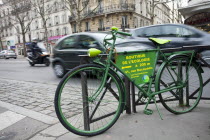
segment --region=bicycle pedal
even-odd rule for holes
[[[152,115],[153,113],[153,111],[149,109],[145,109],[144,112],[144,114],[148,115]]]

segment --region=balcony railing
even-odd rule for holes
[[[129,28],[129,24],[123,25],[122,23],[121,25],[121,29]]]
[[[87,30],[84,31],[87,32],[91,31],[91,29],[87,29]]]
[[[127,11],[132,12],[136,11],[135,10],[135,4],[128,4],[124,3],[126,4],[119,4],[111,5],[100,8],[97,10],[95,11],[97,12],[93,12],[93,15],[97,15],[106,14],[120,12],[129,12]]]
[[[105,27],[100,27],[102,28],[98,28],[98,31],[105,31]]]
[[[88,12],[86,11],[83,13],[82,18],[88,18],[102,15],[107,14],[122,12],[134,12],[135,10],[135,4],[114,4],[116,5],[111,5],[99,8],[96,10],[92,12],[93,11],[88,11]],[[75,16],[69,16],[69,21],[71,22],[75,21]]]

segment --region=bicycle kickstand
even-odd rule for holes
[[[162,120],[163,120],[162,115],[157,105],[157,103],[155,97],[155,96],[151,98],[149,98],[144,110],[144,114],[148,115],[152,115],[153,113],[153,111],[149,109],[147,109],[148,105],[151,100],[152,99],[153,99],[157,110],[159,115],[161,119]]]
[[[163,120],[162,115],[157,105],[155,96],[154,95],[153,99],[155,103],[156,108],[161,119],[162,120]]]
[[[147,102],[144,110],[144,114],[148,115],[152,115],[153,113],[153,111],[149,109],[147,109],[148,105],[151,100],[151,98],[149,98]]]

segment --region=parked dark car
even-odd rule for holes
[[[141,43],[151,46],[155,47],[153,43],[147,39],[150,37],[159,38],[164,39],[171,40],[171,42],[161,46],[163,48],[173,48],[186,46],[199,45],[210,45],[210,34],[206,32],[200,30],[194,27],[182,24],[162,24],[158,25],[155,25],[147,26],[130,30],[130,33],[132,33],[132,38],[138,39]],[[210,60],[210,51],[204,51],[203,53],[202,51],[203,57],[203,58],[207,60],[207,61]]]
[[[55,73],[57,77],[63,77],[66,72],[71,69],[80,64],[80,57],[77,55],[82,55],[87,54],[88,49],[91,48],[96,48],[102,51],[103,52],[105,52],[105,49],[103,45],[103,38],[111,36],[107,33],[76,33],[78,34],[69,35],[62,38],[56,42],[53,52],[53,56],[52,65]],[[116,51],[119,52],[137,50],[147,49],[151,49],[152,47],[145,44],[141,44],[138,40],[132,39],[122,39],[118,38],[116,42]]]

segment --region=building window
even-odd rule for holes
[[[35,29],[38,29],[39,28],[39,24],[38,21],[35,21]]]
[[[85,29],[86,27],[85,31],[90,31],[90,27],[89,22],[85,22]]]
[[[49,15],[51,11],[51,9],[49,3],[47,6],[47,11]]]
[[[73,33],[76,33],[77,31],[77,29],[76,24],[73,24]]]
[[[57,16],[55,16],[55,25],[58,25],[59,23],[59,17]]]
[[[51,30],[48,31],[48,36],[51,37],[53,36],[53,31]]]
[[[50,17],[48,20],[48,26],[52,26],[52,19]]]
[[[18,34],[18,43],[20,43],[20,36]]]
[[[149,22],[147,21],[146,20],[146,25],[149,26]]]
[[[60,35],[60,31],[58,27],[56,30],[56,36]]]
[[[63,27],[63,35],[67,35],[68,33],[68,27]]]
[[[10,36],[12,36],[12,32],[13,32],[11,27],[10,30]]]
[[[142,19],[140,21],[140,25],[141,27],[144,26],[144,23]]]
[[[134,28],[137,28],[138,26],[138,20],[136,16],[134,19]]]
[[[54,4],[54,10],[57,11],[59,7],[58,3],[56,1]]]
[[[104,25],[103,19],[99,19],[99,26],[98,31],[104,31],[105,30]]]
[[[62,22],[65,23],[67,22],[66,14],[63,14],[62,17]]]
[[[122,22],[121,27],[122,29],[129,28],[128,21],[128,20],[127,16],[122,16]]]
[[[39,41],[39,32],[38,33],[37,31],[36,36]]]

